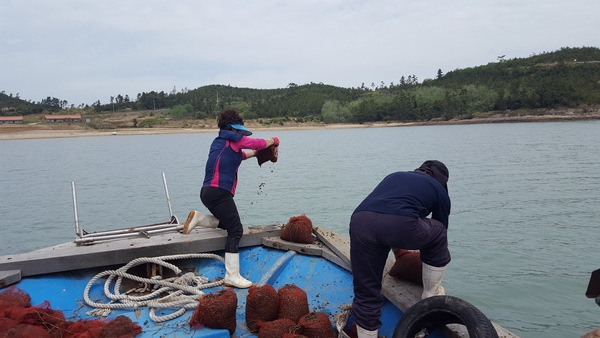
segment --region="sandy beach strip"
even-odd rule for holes
[[[186,133],[208,132],[208,130],[176,129],[177,128],[143,128],[132,130],[127,129],[111,131],[107,130],[79,129],[54,129],[32,128],[25,128],[21,129],[17,128],[12,128],[10,131],[2,130],[6,128],[0,127],[0,140],[13,140],[34,139],[57,138],[93,137],[108,136],[137,135],[167,134]]]
[[[173,127],[151,128],[122,128],[99,130],[77,125],[66,125],[0,125],[0,141],[7,140],[39,139],[50,138],[73,138],[77,137],[124,136],[142,135],[173,134],[216,133],[219,129],[215,128],[183,128]],[[493,123],[540,122],[586,120],[600,120],[600,113],[579,115],[544,115],[516,116],[500,118],[479,118],[464,120],[413,122],[386,122],[355,124],[336,124],[314,123],[279,125],[270,125],[266,126],[252,121],[247,121],[246,126],[254,132],[292,130],[337,129],[393,127],[429,125],[476,124]]]
[[[46,126],[30,126],[24,125],[20,126],[16,125],[4,126],[0,125],[0,140],[44,139],[45,138],[64,138],[87,137],[148,135],[171,134],[217,133],[218,129],[200,128],[120,128],[112,130],[99,130],[73,126],[53,126],[50,128]],[[248,128],[254,132],[292,130],[336,129],[364,128],[377,127],[387,127],[412,125],[412,123],[373,123],[369,124],[305,124],[282,126],[266,126],[247,124]]]

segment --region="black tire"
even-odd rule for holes
[[[394,330],[393,338],[413,338],[425,328],[429,334],[448,324],[460,324],[465,326],[468,332],[470,338],[498,338],[497,332],[490,320],[479,310],[471,304],[459,298],[451,296],[434,296],[420,301],[415,304],[405,312]]]

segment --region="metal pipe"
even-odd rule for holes
[[[163,179],[163,183],[167,200],[169,211],[169,215],[172,216],[173,216],[173,214],[170,197],[169,195],[168,188],[167,186],[165,173],[163,171],[162,175]]]
[[[127,238],[128,237],[145,237],[149,239],[150,235],[169,231],[174,230],[179,230],[183,228],[182,224],[177,226],[171,229],[157,229],[148,231],[144,231],[112,235],[108,236],[89,236],[82,238],[78,238],[74,241],[77,243],[90,243],[98,241]]]
[[[80,237],[83,236],[83,229],[79,227],[78,213],[77,206],[75,183],[74,181],[71,182],[72,190],[73,203],[74,213],[74,219],[75,225],[76,235]]]
[[[158,223],[154,224],[135,227],[121,229],[101,231],[85,234],[80,237],[91,237],[105,235],[109,235],[125,233],[136,233],[142,231],[146,231],[160,229],[173,229],[178,226],[171,223],[164,222],[166,223]]]

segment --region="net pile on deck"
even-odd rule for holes
[[[0,293],[0,337],[29,337],[44,338],[48,337],[77,338],[119,337],[124,338],[133,337],[142,332],[142,328],[125,316],[119,316],[113,319],[101,319],[70,321],[66,319],[62,311],[52,309],[48,300],[37,306],[31,306],[31,296],[14,285]]]

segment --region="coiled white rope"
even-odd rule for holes
[[[133,260],[119,269],[100,272],[89,281],[84,290],[84,300],[87,305],[96,308],[86,313],[87,315],[106,316],[110,313],[110,309],[123,309],[132,308],[137,312],[140,307],[150,307],[149,317],[156,322],[162,322],[176,318],[184,314],[187,309],[194,309],[197,305],[199,299],[204,293],[200,290],[222,285],[224,280],[211,282],[206,278],[195,274],[191,272],[181,275],[181,270],[176,266],[165,261],[171,260],[201,258],[214,258],[224,263],[223,258],[216,254],[192,254],[172,255],[156,257],[144,257]],[[162,280],[160,276],[144,278],[126,272],[133,267],[144,263],[152,263],[170,269],[178,276]],[[89,294],[90,289],[97,281],[105,276],[109,276],[104,283],[104,293],[111,300],[107,303],[99,303],[90,299]],[[146,284],[144,288],[132,289],[125,293],[119,292],[124,278]],[[179,310],[164,316],[157,316],[155,310],[159,308],[170,308]],[[153,291],[146,295],[136,296],[129,293],[149,291],[151,285]],[[114,279],[114,286],[111,290]]]

